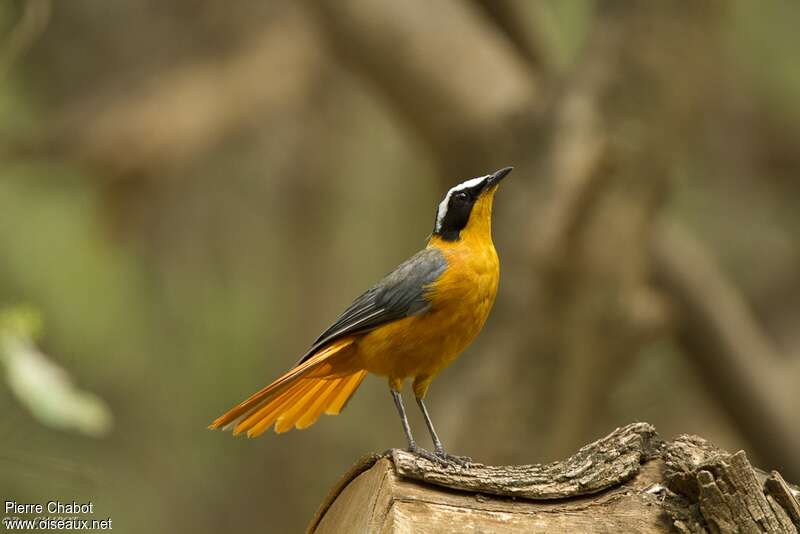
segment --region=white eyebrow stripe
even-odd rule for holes
[[[437,232],[441,230],[441,226],[447,212],[449,201],[453,193],[464,189],[468,189],[476,186],[491,175],[486,175],[467,180],[451,188],[439,205],[437,213],[436,226],[435,231]]]

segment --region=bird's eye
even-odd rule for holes
[[[454,195],[454,200],[461,203],[465,202],[468,198],[468,196],[466,192],[459,192]]]

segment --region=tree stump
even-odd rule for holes
[[[743,450],[730,455],[697,436],[683,436],[665,443],[648,423],[633,423],[585,446],[566,460],[543,465],[446,467],[401,450],[365,457],[344,476],[323,503],[308,528],[309,533],[325,534],[368,533],[448,533],[457,532],[494,533],[682,533],[686,534],[793,533],[800,531],[800,491],[774,471],[769,475],[751,466]]]

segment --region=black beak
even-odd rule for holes
[[[489,179],[487,181],[487,186],[494,186],[498,184],[501,180],[513,170],[513,167],[509,166],[499,170],[490,175]]]

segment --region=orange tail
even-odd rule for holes
[[[263,433],[275,422],[275,432],[282,433],[294,428],[303,429],[314,423],[323,412],[333,415],[338,414],[366,376],[366,370],[345,371],[347,357],[355,338],[351,337],[339,340],[323,348],[309,359],[291,370],[214,421],[209,427],[213,429],[227,427],[235,423],[234,436],[245,431],[248,437],[255,437]]]

